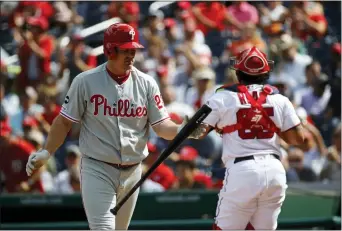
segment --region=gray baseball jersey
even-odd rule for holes
[[[74,122],[81,122],[81,130],[79,139],[81,152],[86,156],[109,163],[124,164],[134,164],[142,161],[148,154],[146,146],[148,137],[149,125],[153,126],[169,118],[167,111],[164,106],[157,83],[152,77],[143,73],[134,67],[131,72],[130,77],[120,85],[111,78],[107,72],[105,63],[93,69],[80,74],[74,79],[68,92],[60,114],[65,117]]]

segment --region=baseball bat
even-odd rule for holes
[[[116,215],[119,210],[123,205],[130,197],[142,184],[157,167],[183,142],[201,123],[208,116],[212,110],[209,106],[203,105],[194,115],[169,144],[168,146],[154,163],[134,186],[125,196],[122,200],[118,202],[114,208],[110,210],[112,214]]]

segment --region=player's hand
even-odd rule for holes
[[[28,176],[31,176],[33,172],[33,171],[38,169],[45,164],[46,164],[50,157],[50,153],[47,150],[43,149],[36,152],[32,153],[29,157],[26,167],[26,171]]]
[[[188,138],[193,139],[199,139],[203,137],[207,132],[207,130],[209,127],[209,125],[202,124],[196,128],[188,137]],[[178,129],[178,132],[187,124],[189,120],[188,116],[185,116],[185,117],[182,123]]]

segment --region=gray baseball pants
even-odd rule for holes
[[[95,230],[127,230],[135,207],[139,191],[138,189],[121,208],[115,217],[109,210],[114,208],[117,202],[121,200],[132,187],[138,182],[141,177],[142,171],[141,164],[137,165],[125,170],[120,170],[106,163],[85,157],[82,157],[80,170],[81,176],[81,188],[82,200],[90,229]]]

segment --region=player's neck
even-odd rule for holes
[[[129,77],[130,73],[130,71],[129,71],[125,74],[121,75],[117,75],[112,72],[109,68],[109,65],[107,65],[106,68],[108,75],[115,81],[120,85],[124,83]]]
[[[129,75],[130,71],[130,70],[125,71],[127,72],[121,72],[114,68],[112,67],[115,65],[111,65],[109,62],[111,61],[109,60],[107,64],[106,63],[106,67],[107,71],[109,71],[112,77],[120,78],[125,77],[128,75]]]

